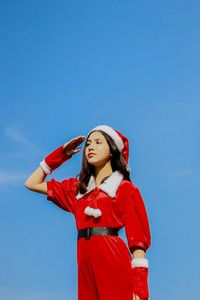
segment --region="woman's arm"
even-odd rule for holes
[[[39,192],[37,193],[47,194],[47,183],[43,181],[46,177],[48,175],[44,173],[40,166],[28,177],[28,178],[24,184],[26,187],[32,191]]]
[[[25,182],[25,186],[29,189],[36,192],[44,194],[47,194],[47,182],[44,182],[44,180],[48,174],[50,174],[56,169],[63,163],[68,160],[76,153],[81,151],[81,148],[77,149],[74,149],[87,137],[83,136],[79,136],[72,139],[68,142],[63,145],[60,146],[43,159],[43,160],[40,164],[40,165],[29,177]]]

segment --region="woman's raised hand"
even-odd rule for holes
[[[70,159],[73,155],[81,150],[81,148],[77,149],[74,149],[87,137],[83,136],[80,136],[76,137],[71,140],[63,145],[60,146],[44,158],[40,163],[40,165],[42,169],[45,173],[49,175],[50,174],[57,168],[66,161]]]
[[[82,148],[74,149],[78,146],[87,138],[83,135],[82,136],[78,136],[72,139],[68,142],[63,145],[64,153],[68,155],[72,155],[76,153],[81,151]]]

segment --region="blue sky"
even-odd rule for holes
[[[76,233],[75,221],[72,215],[61,210],[47,200],[45,195],[32,192],[24,187],[25,180],[38,166],[43,157],[58,146],[79,135],[85,135],[96,125],[105,124],[117,129],[129,138],[130,152],[131,179],[139,187],[144,199],[150,222],[152,237],[152,245],[147,252],[150,266],[149,271],[149,284],[152,300],[182,299],[197,299],[200,295],[199,281],[200,273],[200,263],[198,257],[200,246],[199,222],[200,150],[200,103],[199,99],[200,67],[199,55],[200,51],[200,1],[166,1],[20,1],[0,2],[0,95],[1,107],[0,130],[0,196],[0,298],[4,300],[77,300]],[[61,180],[75,175],[80,171],[81,153],[79,153],[45,179],[55,178]],[[123,230],[120,236],[126,241]]]

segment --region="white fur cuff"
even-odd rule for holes
[[[40,163],[40,167],[41,167],[44,173],[48,175],[52,173],[52,171],[50,167],[46,164],[45,159],[43,159]]]
[[[132,268],[137,267],[147,267],[148,269],[149,265],[148,259],[144,258],[133,258],[131,262],[131,264]]]

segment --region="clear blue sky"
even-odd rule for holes
[[[130,139],[130,156],[129,163],[132,170],[131,179],[139,187],[145,202],[152,233],[152,245],[147,252],[150,266],[149,271],[149,281],[152,300],[185,299],[198,299],[200,295],[199,281],[200,275],[200,261],[198,257],[200,246],[199,222],[200,150],[200,56],[200,2],[179,0],[157,1],[20,1],[0,1],[0,101],[1,105],[0,132],[0,193],[0,300],[77,300],[76,232],[75,221],[72,215],[63,211],[48,201],[45,195],[32,192],[25,188],[24,183],[28,177],[38,166],[43,157],[60,145],[79,135],[87,135],[90,129],[99,124],[106,124],[119,130]],[[47,178],[61,180],[75,175],[80,171],[81,153],[77,153],[73,159],[63,165]],[[126,240],[123,230],[121,236]]]

